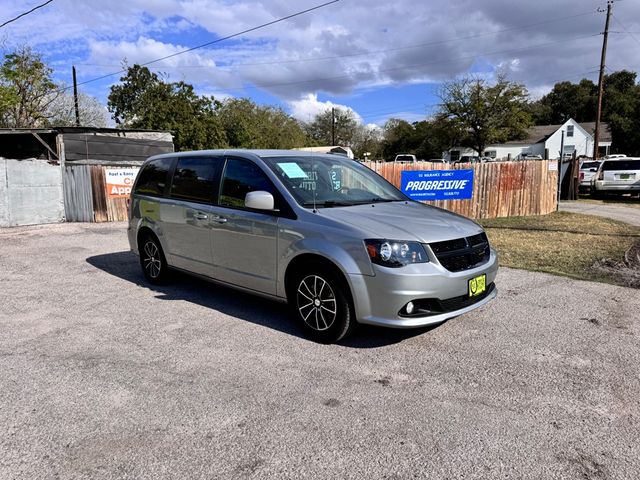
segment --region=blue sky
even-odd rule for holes
[[[470,72],[492,80],[497,71],[505,72],[509,79],[524,83],[535,98],[562,80],[596,79],[605,16],[596,9],[606,7],[605,2],[586,0],[519,2],[491,0],[435,0],[419,2],[412,0],[340,0],[335,3],[275,25],[156,63],[151,68],[167,75],[168,80],[184,80],[194,85],[199,93],[222,99],[229,97],[249,97],[261,104],[278,105],[305,122],[331,105],[351,108],[364,123],[381,125],[391,117],[415,121],[426,118],[437,109],[439,84]],[[5,52],[26,44],[39,51],[53,68],[56,81],[71,83],[71,64],[77,68],[81,91],[105,103],[111,85],[118,81],[119,74],[97,81],[90,80],[119,70],[122,63],[143,63],[227,36],[320,4],[323,0],[126,0],[57,0],[0,29],[0,45]],[[640,2],[616,2],[608,51],[608,71],[640,68]],[[3,0],[1,23],[39,4],[42,0]]]

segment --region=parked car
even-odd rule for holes
[[[210,150],[153,156],[142,165],[131,195],[128,237],[131,249],[139,255],[142,270],[149,283],[165,282],[172,268],[192,273],[207,279],[291,304],[296,320],[314,340],[332,343],[346,336],[358,322],[405,329],[438,323],[482,306],[496,296],[495,279],[498,267],[497,257],[481,227],[473,221],[447,211],[413,201],[368,167],[337,155],[322,155],[297,151]]]
[[[481,161],[481,157],[477,156],[473,156],[465,155],[460,157],[457,161],[453,162],[454,164],[475,163],[480,163]]]
[[[592,178],[594,177],[600,165],[601,161],[593,160],[586,160],[580,163],[579,178],[580,178],[579,189],[580,192],[586,192],[590,191]]]
[[[594,176],[591,180],[591,194],[595,197],[599,197],[608,194],[623,194],[628,193],[640,195],[640,158],[627,157],[603,160]]]
[[[415,155],[411,154],[397,154],[395,157],[394,161],[397,162],[417,162],[417,159]]]

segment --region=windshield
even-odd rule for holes
[[[346,206],[380,202],[401,201],[408,200],[402,193],[380,176],[368,168],[352,160],[338,157],[330,158],[326,156],[287,156],[285,157],[263,157],[264,161],[280,179],[283,184],[300,205],[307,207],[323,207]]]

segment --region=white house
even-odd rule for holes
[[[593,139],[595,128],[595,122],[579,123],[572,119],[568,119],[563,125],[542,125],[529,128],[524,139],[509,141],[502,144],[488,145],[482,155],[500,160],[520,160],[530,156],[538,155],[545,159],[559,159],[562,140],[562,132],[564,132],[564,156],[571,156],[575,151],[577,155],[593,156]],[[599,140],[599,150],[602,156],[608,154],[611,146],[611,133],[607,124],[601,121]],[[450,162],[458,160],[461,156],[479,156],[477,151],[463,147],[454,147],[444,153],[445,160]]]

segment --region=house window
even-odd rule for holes
[[[574,135],[574,126],[572,125],[568,125],[567,128],[567,137],[573,137]]]
[[[495,150],[485,150],[484,155],[487,157],[496,158],[497,154],[497,151]]]

